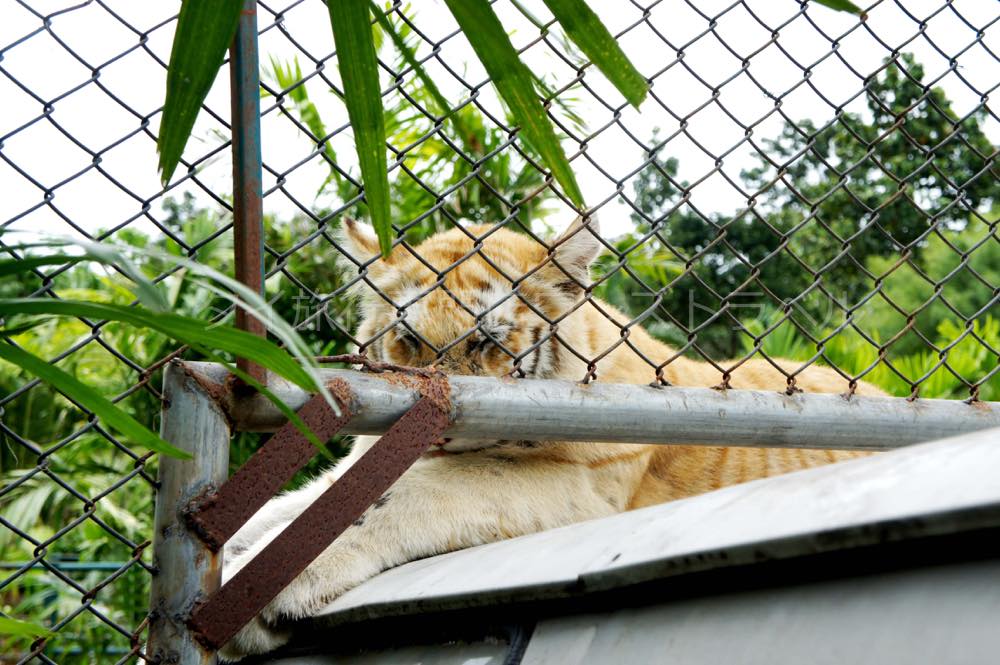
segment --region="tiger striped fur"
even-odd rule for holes
[[[740,482],[832,462],[856,455],[832,451],[586,443],[460,440],[443,440],[401,477],[394,487],[227,645],[221,655],[230,661],[276,648],[287,640],[286,621],[311,615],[340,594],[385,569],[420,558],[688,496]],[[581,379],[588,374],[588,363],[597,358],[597,381],[648,384],[654,377],[653,365],[674,358],[662,368],[662,379],[674,386],[716,386],[722,377],[716,367],[681,356],[603,301],[584,298],[591,265],[602,249],[595,222],[576,221],[550,249],[527,235],[482,225],[450,230],[427,239],[412,252],[399,245],[388,258],[372,263],[356,288],[362,321],[356,335],[371,358],[404,365],[435,365],[448,373],[501,376],[515,370],[529,378]],[[359,436],[349,457],[302,489],[274,499],[226,547],[224,573],[228,579],[316,498],[376,440]],[[730,383],[733,389],[786,390],[786,376],[766,360],[753,359],[733,370]],[[344,251],[358,259],[377,256],[378,244],[369,227],[347,220],[340,236]],[[830,368],[812,366],[796,375],[796,386],[807,392],[843,392],[847,381]],[[863,395],[882,394],[877,388],[862,382],[855,391]],[[783,363],[792,372],[799,363]]]

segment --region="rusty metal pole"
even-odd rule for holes
[[[178,360],[167,366],[164,375],[164,404],[161,423],[161,434],[164,439],[192,455],[190,460],[179,460],[164,456],[160,458],[155,512],[153,545],[155,573],[152,579],[150,604],[151,616],[146,655],[151,662],[180,665],[215,665],[215,652],[202,646],[188,625],[188,618],[195,604],[202,601],[220,587],[223,555],[214,553],[186,525],[183,514],[192,499],[220,485],[227,479],[230,431],[227,419],[219,406]]]
[[[256,0],[246,0],[230,52],[232,151],[233,160],[235,275],[237,280],[263,295],[263,257],[262,162],[260,116],[260,91],[256,9]],[[261,336],[266,334],[264,323],[241,309],[236,311],[236,327]],[[266,373],[263,368],[240,357],[237,366],[261,383],[266,381]]]

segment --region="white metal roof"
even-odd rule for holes
[[[340,597],[317,614],[317,621],[332,626],[373,617],[398,616],[450,609],[487,606],[513,601],[570,597],[687,573],[915,538],[1000,526],[1000,430],[994,429],[909,447],[879,455],[729,487],[700,496],[413,562],[385,572]]]

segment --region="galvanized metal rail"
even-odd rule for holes
[[[588,384],[548,380],[519,380],[469,376],[450,376],[452,424],[444,435],[453,438],[585,441],[870,450],[886,450],[933,439],[1000,426],[1000,403],[927,399],[908,402],[895,398],[768,392],[592,383]],[[373,374],[347,370],[321,370],[324,381],[341,380],[350,388],[355,415],[341,432],[348,434],[382,434],[419,400],[419,391],[393,373]],[[263,397],[229,397],[225,407],[235,427],[242,431],[271,431],[284,424],[284,416]],[[269,387],[294,410],[300,408],[312,397],[301,389],[272,377]],[[224,385],[228,375],[223,367],[209,363],[187,363],[188,368],[209,385]]]
[[[228,475],[230,429],[226,417],[216,402],[183,367],[182,363],[175,361],[167,366],[164,375],[164,396],[166,402],[162,413],[161,436],[192,455],[190,461],[164,457],[160,462],[154,526],[154,574],[151,581],[150,620],[146,655],[149,662],[195,665],[215,665],[215,654],[197,642],[186,621],[194,607],[220,586],[222,570],[222,556],[206,546],[195,533],[185,527],[184,515],[190,502],[197,497],[221,485]]]

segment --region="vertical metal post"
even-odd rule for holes
[[[235,275],[237,280],[263,295],[263,270],[262,160],[260,118],[260,89],[256,10],[256,0],[245,0],[235,38],[230,51],[232,151],[233,161]],[[236,313],[236,327],[261,336],[266,335],[264,323],[239,308]],[[260,382],[265,382],[266,372],[259,366],[241,358],[237,361],[238,367]]]
[[[151,586],[151,617],[146,654],[150,661],[168,665],[215,665],[215,652],[202,646],[187,624],[193,606],[215,591],[221,583],[222,553],[214,553],[187,527],[182,513],[194,497],[224,482],[227,476],[230,436],[228,422],[219,406],[186,371],[182,362],[175,361],[167,366],[164,376],[164,404],[160,431],[164,439],[193,455],[191,460],[183,460],[161,457],[158,476],[159,484],[156,499],[153,548],[156,571]]]

